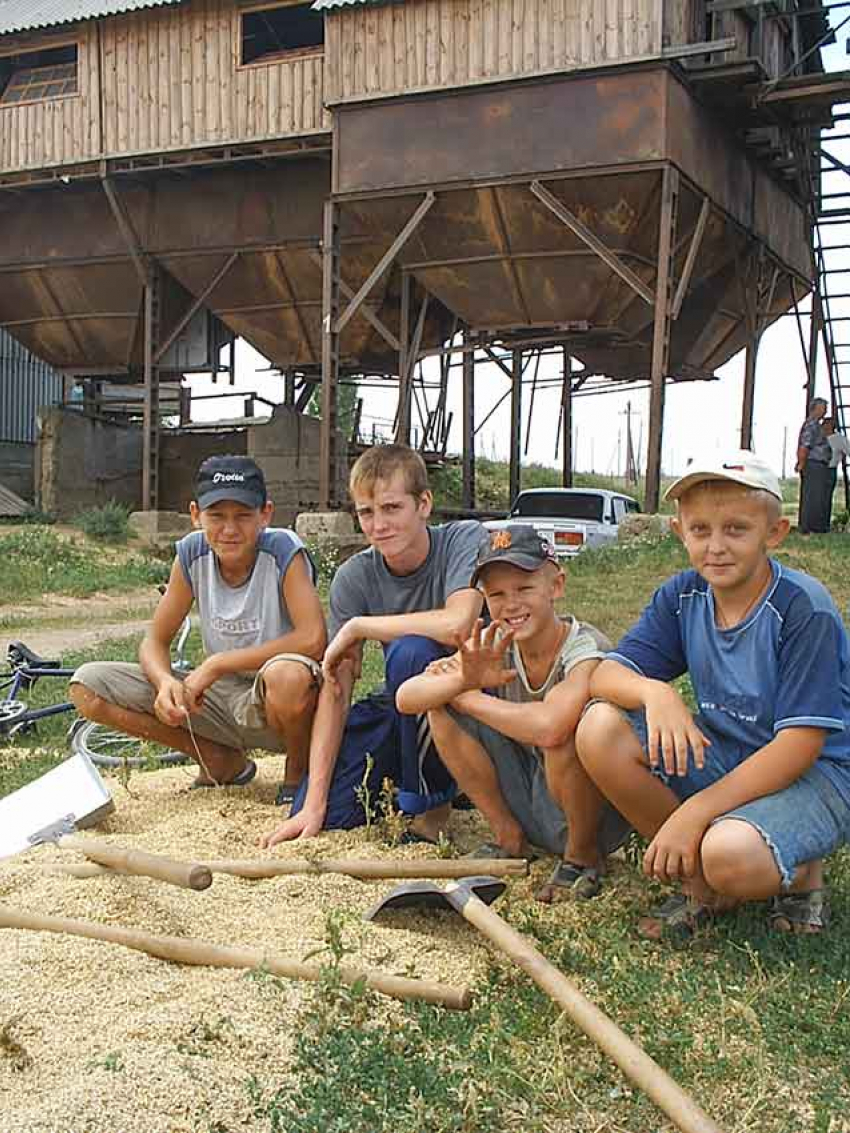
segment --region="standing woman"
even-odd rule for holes
[[[833,481],[830,466],[832,451],[820,424],[827,411],[827,403],[825,399],[818,397],[811,401],[807,418],[800,431],[795,469],[801,476],[799,529],[802,534],[829,532],[831,516],[830,516]]]

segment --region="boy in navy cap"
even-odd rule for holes
[[[682,889],[640,923],[644,936],[688,935],[712,913],[741,901],[771,899],[770,922],[783,931],[818,932],[828,922],[822,858],[850,838],[850,658],[843,622],[828,592],[818,581],[770,558],[788,532],[778,477],[750,451],[738,451],[691,469],[666,492],[678,505],[674,529],[684,544],[692,566],[660,586],[637,623],[593,674],[590,690],[605,701],[591,704],[577,731],[578,757],[601,790],[649,841],[643,871],[659,880],[679,883]],[[698,709],[693,714],[670,682],[688,672]]]
[[[469,641],[458,640],[455,656],[434,662],[426,672],[405,682],[397,691],[397,705],[402,713],[427,713],[438,752],[459,785],[486,818],[496,840],[480,848],[473,856],[529,856],[534,845],[562,859],[536,898],[545,902],[568,897],[592,897],[598,892],[607,854],[623,841],[628,828],[589,779],[575,756],[574,731],[588,699],[590,676],[610,645],[594,627],[557,613],[556,602],[564,596],[565,578],[551,545],[529,525],[516,524],[488,533],[480,546],[471,584],[481,588],[493,621],[485,631],[479,620]]]
[[[311,726],[321,678],[320,662],[326,642],[324,617],[314,583],[314,570],[302,542],[291,530],[269,527],[273,510],[261,468],[248,456],[213,456],[201,463],[190,513],[196,530],[179,541],[169,583],[139,650],[139,663],[96,662],[83,665],[72,677],[71,697],[81,714],[118,730],[174,748],[194,758],[203,767],[194,786],[245,785],[256,775],[256,764],[244,754],[253,748],[287,752],[285,785],[294,787],[306,770]],[[197,604],[206,659],[184,678],[171,670],[170,645],[193,604]]]

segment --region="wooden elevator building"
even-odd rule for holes
[[[193,319],[208,312],[225,334],[245,337],[285,375],[286,400],[300,408],[318,381],[323,392],[322,499],[332,505],[337,383],[361,374],[393,378],[398,386],[397,437],[410,437],[417,363],[426,356],[462,357],[465,501],[474,506],[475,359],[496,356],[510,380],[512,470],[518,479],[523,363],[534,351],[562,351],[566,476],[571,392],[591,374],[651,387],[646,507],[658,501],[665,382],[707,378],[742,347],[748,350],[741,441],[750,441],[756,349],[766,325],[798,303],[813,285],[812,225],[819,194],[818,138],[850,91],[847,75],[823,73],[819,47],[830,39],[827,4],[804,0],[318,0],[312,4],[221,0],[5,0],[0,7],[0,326],[62,373],[145,383],[144,502],[156,507],[160,380],[175,373],[174,344]]]

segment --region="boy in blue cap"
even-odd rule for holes
[[[316,589],[312,564],[300,539],[290,530],[269,527],[273,510],[261,468],[250,458],[237,455],[211,456],[200,465],[190,514],[196,530],[179,541],[168,585],[139,650],[139,663],[95,662],[81,666],[72,677],[71,697],[82,715],[129,734],[177,749],[200,763],[202,770],[194,786],[244,786],[256,775],[256,764],[244,754],[254,748],[287,753],[285,784],[294,786],[306,770],[311,726],[321,678],[320,662],[326,641],[324,617]],[[169,647],[193,604],[197,605],[206,659],[184,678],[172,671]]]
[[[650,842],[644,858],[644,872],[660,880],[679,883],[682,889],[640,924],[643,934],[656,938],[669,930],[688,936],[711,913],[744,901],[770,899],[771,924],[784,931],[819,932],[827,923],[828,907],[823,880],[823,858],[850,838],[850,657],[844,625],[830,595],[818,581],[769,557],[789,532],[777,476],[751,452],[739,451],[693,468],[667,491],[678,508],[674,526],[693,567],[662,584],[634,626],[590,678],[594,698],[577,730],[578,757],[598,787]],[[669,681],[689,673],[697,706],[693,715]]]

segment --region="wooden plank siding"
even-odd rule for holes
[[[178,7],[138,11],[62,30],[62,34],[35,37],[9,36],[0,40],[0,52],[78,43],[78,95],[0,108],[0,172],[41,168],[127,154],[152,154],[188,148],[330,132],[332,119],[324,106],[324,61],[322,53],[293,53],[291,58],[239,67],[239,8],[230,0],[194,0]]]
[[[0,170],[32,168],[76,161],[81,156],[96,156],[100,149],[100,132],[98,102],[99,74],[96,30],[93,24],[86,24],[62,30],[61,34],[33,36],[9,37],[0,41],[0,51],[5,52],[43,49],[75,43],[78,48],[78,94],[64,97],[15,105],[0,106]]]
[[[483,81],[572,70],[660,53],[661,48],[660,5],[658,0],[407,0],[403,3],[349,7],[327,12],[325,28],[325,99],[332,104],[365,97],[473,84]]]
[[[189,5],[127,14],[104,21],[102,35],[106,100],[105,147],[107,155],[142,152],[159,152],[202,145],[279,138],[331,130],[330,114],[323,107],[324,60],[321,53],[295,54],[291,58],[239,67],[239,9],[226,0],[197,0]],[[133,58],[129,80],[124,78],[129,44]]]

